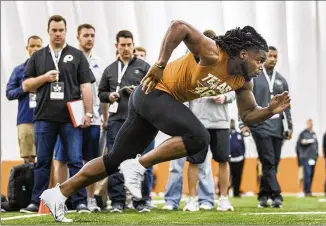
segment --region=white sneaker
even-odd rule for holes
[[[217,210],[222,211],[234,211],[234,209],[232,205],[231,206],[229,199],[228,201],[228,197],[225,197],[221,196],[218,203]]]
[[[194,197],[190,197],[187,203],[183,209],[183,211],[190,211],[192,212],[199,211],[199,206],[198,202]]]
[[[166,205],[161,209],[166,210],[167,210],[171,211],[175,209],[174,208],[173,205],[168,204]]]
[[[95,198],[88,198],[87,202],[87,206],[90,211],[93,212],[100,212],[101,210],[102,209],[98,206]]]
[[[132,195],[136,200],[138,200],[142,199],[141,186],[142,182],[144,179],[144,174],[146,170],[139,162],[140,155],[136,155],[138,156],[134,159],[128,159],[121,163],[119,168],[124,177],[124,183],[125,187]]]
[[[210,205],[206,203],[202,203],[199,207],[199,209],[205,210],[209,210],[213,209],[213,206]]]
[[[65,202],[67,198],[62,194],[58,183],[55,188],[45,190],[41,195],[40,198],[49,209],[55,221],[60,222],[69,223],[73,221],[72,219],[69,219],[64,216],[67,211],[67,207],[65,206]]]
[[[299,192],[297,196],[299,198],[304,198],[305,196],[304,192]]]

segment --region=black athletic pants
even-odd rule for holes
[[[159,130],[168,135],[172,136],[181,136],[187,151],[187,155],[193,155],[205,149],[209,144],[210,140],[210,136],[207,130],[192,112],[182,103],[178,101],[171,95],[165,92],[155,89],[151,93],[147,95],[141,90],[141,86],[138,86],[129,98],[128,113],[128,118],[120,129],[111,152],[103,157],[104,162],[108,176],[118,171],[119,164],[127,159],[135,158],[137,154],[141,154],[156,136]]]

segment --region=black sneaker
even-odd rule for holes
[[[269,207],[268,200],[268,198],[266,197],[263,197],[259,198],[258,208],[265,208]]]
[[[91,212],[84,203],[81,203],[77,205],[76,208],[77,213],[91,213]]]
[[[32,203],[27,206],[27,207],[20,210],[21,213],[38,213],[39,207],[39,206],[33,203]]]
[[[124,208],[123,204],[118,203],[114,203],[113,205],[112,203],[112,209],[109,211],[112,213],[116,212],[121,213],[123,212]]]
[[[282,199],[278,198],[275,198],[272,203],[272,208],[282,208],[282,203],[283,203]]]
[[[151,210],[150,206],[149,206],[145,204],[141,204],[137,205],[135,209],[136,209],[137,212],[141,213],[146,212],[150,212]]]

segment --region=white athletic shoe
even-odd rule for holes
[[[199,205],[197,200],[195,199],[197,198],[192,197],[191,196],[183,209],[183,211],[190,211],[192,212],[199,211]]]
[[[220,211],[234,211],[234,209],[229,200],[228,201],[228,197],[221,196],[218,202],[217,210]]]
[[[55,221],[60,222],[69,223],[73,221],[72,219],[69,219],[64,216],[67,211],[67,207],[65,206],[65,202],[67,198],[63,195],[62,194],[58,184],[57,183],[56,187],[49,189],[45,190],[41,195],[40,198],[49,209]]]
[[[199,207],[199,209],[204,210],[209,210],[213,209],[213,206],[210,205],[206,203],[202,203]]]
[[[134,159],[128,159],[121,163],[119,168],[124,177],[124,183],[125,187],[131,194],[136,200],[138,200],[142,199],[141,186],[142,182],[144,179],[144,174],[146,170],[139,162],[140,155],[136,155],[138,156]]]
[[[304,198],[305,196],[304,192],[299,192],[297,196],[299,198]]]
[[[161,209],[166,210],[173,211],[174,209],[173,205],[168,204],[166,205]]]
[[[101,210],[102,209],[98,206],[95,198],[88,198],[87,203],[87,208],[92,212],[100,212]]]

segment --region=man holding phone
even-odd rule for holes
[[[121,127],[127,118],[128,114],[128,102],[130,95],[136,86],[139,85],[144,76],[146,75],[150,67],[150,65],[144,61],[135,57],[133,53],[134,49],[134,42],[132,32],[125,30],[121,30],[116,36],[116,47],[119,53],[117,60],[107,67],[104,72],[100,82],[98,95],[102,103],[109,103],[110,105],[108,112],[103,107],[102,112],[104,119],[108,118],[107,115],[109,112],[109,117],[107,125],[108,130],[107,135],[107,147],[109,152],[112,150],[115,139]],[[111,212],[122,212],[125,207],[126,198],[123,180],[123,176],[119,172],[109,177],[108,184],[108,190],[109,196],[112,202],[112,208]],[[148,209],[145,205],[146,202],[142,202],[142,204],[134,203],[136,210],[143,213],[145,207],[147,211]]]

